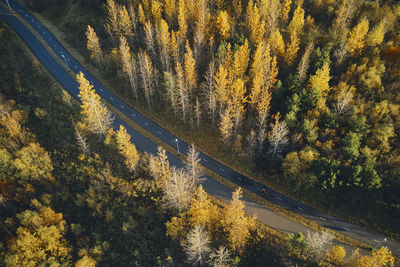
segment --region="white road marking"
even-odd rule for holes
[[[205,159],[201,159],[205,162],[209,162]]]
[[[381,241],[379,241],[375,239],[372,240],[379,243]]]
[[[133,113],[132,112],[132,116],[136,117],[137,116]]]
[[[145,124],[146,126],[150,126],[149,125],[146,121]]]
[[[346,227],[344,227],[342,228],[348,231],[350,231],[350,229]]]
[[[102,92],[104,92],[102,88],[98,89]]]
[[[67,61],[70,61],[69,57],[68,59],[67,57]]]
[[[163,133],[160,131],[157,132],[161,135]]]
[[[43,31],[43,34],[45,34],[45,31]]]
[[[121,108],[124,108],[124,105],[121,105]]]
[[[77,69],[77,67],[78,66],[74,65],[74,68]]]
[[[55,43],[54,47],[57,48],[57,45]]]
[[[276,197],[277,199],[281,201],[282,199],[280,197]]]
[[[322,220],[327,221],[325,218],[321,217],[318,217]]]
[[[114,100],[113,97],[110,97],[111,100]]]
[[[222,168],[218,168],[222,171],[224,171],[224,169]]]
[[[300,208],[302,207],[298,207],[296,208],[302,211],[305,209]]]

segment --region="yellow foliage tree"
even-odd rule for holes
[[[117,133],[117,138],[118,146],[120,154],[124,156],[125,160],[125,163],[129,170],[129,171],[133,172],[135,169],[139,160],[139,154],[134,144],[133,145],[130,141],[131,137],[127,132],[124,126],[121,125]]]
[[[121,6],[119,10],[119,15],[118,26],[120,34],[122,34],[128,37],[133,37],[134,33],[133,32],[133,25],[129,14],[125,6]]]
[[[139,4],[138,8],[139,22],[143,25],[145,25],[146,21],[146,19],[145,12],[144,12],[142,4]]]
[[[174,17],[176,13],[176,0],[164,0],[164,2],[163,7],[166,19],[169,25],[173,25],[172,24],[174,20]]]
[[[215,21],[215,25],[222,40],[229,38],[230,34],[230,26],[229,17],[228,13],[224,10],[218,12],[218,15]]]
[[[288,31],[290,34],[291,35],[295,34],[298,36],[300,36],[302,32],[304,25],[304,10],[301,6],[299,4],[294,12],[291,22],[290,22],[288,27]]]
[[[238,78],[242,78],[244,75],[248,67],[249,61],[250,51],[247,39],[246,39],[244,44],[235,52],[234,56],[233,67],[234,77]]]
[[[221,64],[218,69],[215,75],[215,95],[217,100],[221,105],[225,105],[227,103],[228,99],[228,92],[230,84],[230,82],[228,78],[228,72],[227,68],[223,65]]]
[[[269,41],[271,48],[271,49],[273,53],[279,55],[277,56],[283,57],[285,53],[285,44],[282,36],[279,30],[277,28],[270,36]]]
[[[227,144],[230,139],[232,135],[232,131],[234,124],[233,125],[232,115],[232,111],[230,106],[228,106],[221,114],[221,119],[219,128],[221,133],[221,136],[223,143]]]
[[[107,0],[106,6],[108,15],[107,20],[105,27],[108,33],[112,36],[116,36],[119,34],[119,30],[118,25],[119,27],[118,20],[118,10],[114,0]]]
[[[158,186],[161,188],[166,185],[166,184],[169,180],[171,175],[171,171],[166,153],[166,150],[159,146],[157,156],[151,156],[149,162],[149,168],[152,175],[155,179]]]
[[[186,53],[185,51],[184,58],[184,63],[185,77],[187,85],[190,91],[191,91],[196,88],[197,84],[197,80],[196,63],[191,49],[188,41],[187,40],[185,47]]]
[[[190,225],[194,226],[199,225],[209,230],[210,231],[216,227],[218,215],[218,209],[211,201],[208,197],[202,186],[203,185],[199,185],[195,193],[195,195],[191,202],[190,208],[188,212]]]
[[[363,48],[365,44],[365,36],[367,35],[369,28],[369,23],[367,19],[362,19],[350,32],[347,41],[347,48],[350,54],[355,54],[360,53]]]
[[[188,27],[187,22],[187,18],[186,14],[187,10],[186,9],[185,0],[178,0],[178,21],[179,29],[177,33],[177,35],[179,38],[179,42],[181,43],[185,41],[186,39],[186,35]]]
[[[255,217],[246,217],[244,210],[245,205],[241,199],[242,197],[242,190],[243,189],[239,188],[233,193],[231,202],[225,207],[224,211],[224,215],[223,224],[228,235],[228,239],[230,243],[231,248],[237,251],[244,247],[250,234],[250,230],[255,227]]]
[[[297,34],[295,33],[294,33],[290,35],[290,43],[287,45],[285,53],[285,60],[288,65],[292,65],[295,61],[297,57],[297,55],[299,48],[299,43],[300,41]]]
[[[103,55],[99,41],[99,39],[93,28],[89,25],[88,25],[86,33],[87,41],[87,48],[90,52],[90,58],[95,60],[99,64],[101,64],[102,59]]]
[[[284,23],[286,23],[288,21],[290,9],[292,2],[292,0],[284,0],[282,4],[281,11],[281,18]]]
[[[121,35],[120,39],[119,54],[120,54],[123,72],[128,76],[131,87],[133,94],[136,99],[138,98],[137,88],[138,86],[136,70],[136,66],[132,59],[131,55],[130,48],[125,37]]]
[[[340,266],[344,265],[344,258],[346,257],[346,253],[345,249],[341,246],[337,245],[330,248],[331,249],[327,252],[323,261],[320,265],[324,267],[327,267]]]
[[[92,131],[96,134],[103,136],[106,134],[108,129],[110,128],[113,121],[113,117],[104,104],[101,102],[100,97],[93,88],[93,85],[90,84],[88,80],[86,80],[82,72],[76,75],[79,86],[79,95],[78,95],[82,102],[81,107],[81,113],[85,122]]]
[[[311,76],[309,82],[309,87],[315,87],[319,89],[321,93],[322,96],[327,96],[330,90],[329,82],[331,78],[329,66],[327,62],[324,62],[322,67],[316,71],[316,74]]]
[[[385,26],[386,28],[385,22],[381,22],[370,31],[367,36],[366,41],[367,39],[367,44],[371,46],[375,46],[380,45],[383,41],[385,34]]]
[[[253,5],[253,0],[249,0],[246,12],[246,20],[247,22],[250,39],[250,40],[255,46],[263,40],[265,32],[265,22],[261,19],[258,8],[256,4]]]

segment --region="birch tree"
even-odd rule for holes
[[[163,188],[166,207],[176,211],[181,212],[187,209],[193,196],[194,191],[195,189],[195,185],[192,180],[184,170],[180,169],[172,168],[171,170],[171,174],[169,179],[166,183],[164,188]]]
[[[176,69],[177,91],[176,95],[178,100],[177,102],[179,107],[181,111],[183,122],[186,123],[189,117],[190,113],[190,93],[187,87],[185,80],[184,70],[183,70],[181,65],[178,61],[178,63],[176,63]]]
[[[112,114],[102,102],[101,103],[100,97],[93,88],[93,85],[90,84],[88,80],[87,81],[81,71],[76,77],[79,84],[79,97],[82,103],[81,106],[81,113],[85,122],[92,131],[94,133],[98,135],[103,137],[111,126],[113,122],[114,118]]]

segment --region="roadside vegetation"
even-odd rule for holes
[[[83,54],[87,56],[120,95],[149,114],[163,114],[158,120],[206,152],[247,173],[252,173],[269,184],[311,204],[398,239],[400,182],[399,140],[399,82],[400,36],[398,20],[400,13],[400,5],[394,1],[293,1],[289,0],[225,1],[192,1],[188,0],[142,1],[71,1],[50,5],[45,1],[26,3],[34,10],[47,17],[65,33],[67,40]],[[238,166],[249,166],[246,170]]]
[[[215,200],[197,185],[203,176],[199,163],[197,150],[192,146],[184,169],[176,169],[169,166],[162,147],[157,155],[150,156],[137,151],[125,129],[112,130],[112,116],[82,74],[76,76],[80,86],[81,105],[56,83],[26,49],[15,34],[0,23],[0,140],[0,264],[7,266],[111,266],[116,265],[174,266],[178,265],[247,266],[267,265],[274,266],[314,266],[318,264],[325,266],[345,265],[350,266],[364,266],[371,263],[375,266],[393,265],[394,257],[383,247],[374,251],[369,255],[360,256],[357,252],[346,258],[343,248],[331,246],[332,236],[328,233],[309,232],[305,237],[301,234],[287,236],[269,228],[244,214],[240,188],[233,193],[231,201],[227,204]]]

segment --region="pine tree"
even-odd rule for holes
[[[255,219],[246,216],[244,210],[245,205],[241,199],[242,197],[242,189],[239,187],[232,195],[232,199],[230,203],[225,207],[224,212],[224,218],[223,222],[226,230],[228,234],[228,240],[232,249],[237,251],[241,249],[245,246],[250,235],[250,230],[255,227]]]
[[[103,55],[99,41],[97,35],[93,29],[90,25],[88,25],[86,33],[87,41],[87,48],[90,52],[90,58],[93,59],[100,65],[102,61]]]
[[[248,67],[249,61],[250,51],[247,39],[246,39],[244,44],[235,52],[234,57],[233,65],[234,77],[238,78],[242,78],[244,75]]]
[[[138,163],[139,159],[139,154],[136,149],[135,145],[131,143],[131,137],[127,132],[125,128],[121,125],[117,133],[117,137],[118,147],[119,150],[121,155],[123,155],[125,159],[125,163],[129,170],[129,171],[133,172],[135,169]]]
[[[362,19],[350,32],[347,41],[347,48],[350,54],[355,54],[360,53],[363,48],[365,44],[365,36],[367,35],[369,28],[369,23],[367,19]]]
[[[91,84],[85,78],[82,72],[76,75],[79,86],[79,95],[78,95],[82,102],[81,107],[81,113],[85,122],[92,131],[97,135],[104,136],[113,123],[113,117],[106,107],[101,101],[99,95],[97,95]]]
[[[230,34],[230,26],[229,17],[228,13],[224,10],[218,12],[218,15],[216,19],[215,24],[218,30],[219,35],[222,40],[225,40],[229,38]]]
[[[136,64],[133,60],[131,56],[130,48],[125,37],[121,35],[120,40],[119,53],[120,53],[123,71],[128,77],[129,78],[129,82],[131,86],[133,96],[137,99],[138,99],[138,80],[137,75]]]
[[[329,66],[327,62],[324,62],[323,66],[319,69],[316,72],[316,74],[310,77],[309,86],[310,87],[316,87],[320,91],[322,96],[327,96],[330,90],[329,81],[331,80]]]
[[[134,35],[132,22],[129,14],[125,6],[123,6],[119,8],[119,16],[118,25],[119,33],[126,36],[130,38]]]

